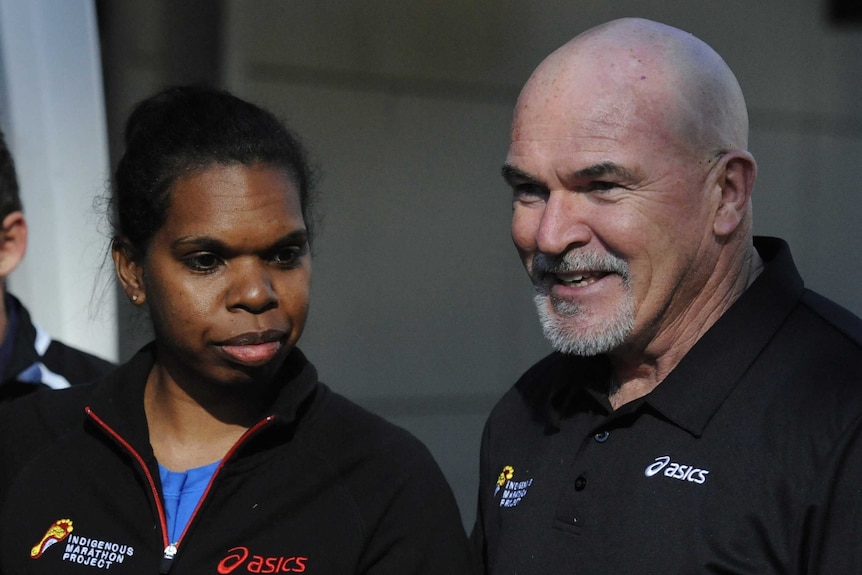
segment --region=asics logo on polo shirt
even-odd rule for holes
[[[665,455],[658,457],[650,464],[645,469],[643,474],[647,477],[653,477],[663,472],[663,476],[679,480],[691,482],[697,484],[702,484],[706,482],[706,477],[711,471],[689,465],[672,462],[670,456]]]

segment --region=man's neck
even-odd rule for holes
[[[622,348],[608,354],[613,368],[612,384],[609,390],[608,400],[614,409],[648,394],[660,384],[697,342],[732,305],[763,271],[764,265],[753,245],[728,266],[739,271],[734,274],[724,273],[719,265],[712,277],[716,280],[708,282],[701,294],[705,294],[701,304],[689,306],[667,329],[655,334],[647,344],[634,349]]]

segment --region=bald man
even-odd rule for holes
[[[512,238],[535,288],[535,302],[544,331],[556,351],[529,369],[493,410],[483,435],[479,509],[473,539],[489,574],[780,573],[862,573],[862,320],[804,287],[784,241],[752,236],[751,196],[758,168],[747,148],[748,120],[743,94],[730,68],[710,47],[688,33],[651,21],[625,18],[588,30],[550,55],[530,77],[517,102],[503,175],[513,191]]]

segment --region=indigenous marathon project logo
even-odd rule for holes
[[[31,559],[40,559],[48,549],[62,543],[59,547],[63,547],[61,561],[107,570],[117,564],[122,564],[127,557],[131,557],[134,553],[133,547],[103,540],[89,538],[71,534],[73,530],[73,523],[71,519],[59,519],[50,526],[40,541],[30,550]]]
[[[512,466],[506,465],[503,468],[497,480],[494,495],[495,498],[500,497],[499,507],[516,507],[526,495],[529,488],[533,482],[532,478],[521,481],[514,481],[515,470]]]
[[[73,522],[69,519],[61,519],[54,522],[48,529],[38,544],[31,549],[30,554],[32,559],[39,559],[45,551],[53,545],[64,540],[73,530]]]

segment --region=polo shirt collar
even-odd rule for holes
[[[754,244],[764,263],[764,270],[752,284],[691,349],[669,375],[647,396],[623,407],[626,413],[648,406],[676,425],[699,437],[710,420],[745,372],[770,340],[801,297],[804,287],[786,243],[778,238],[754,237]],[[593,390],[606,386],[611,372],[609,363],[605,356],[587,357],[560,356],[552,381],[547,412],[549,427],[559,429],[561,419],[577,411],[600,410],[610,413],[610,404]]]
[[[553,430],[559,430],[563,419],[576,412],[593,412],[610,413],[611,408],[607,398],[603,393],[611,374],[611,366],[606,356],[585,357],[571,356],[556,353],[558,360],[551,375],[551,384],[546,409],[548,426]]]
[[[712,417],[756,358],[763,350],[800,299],[804,286],[793,261],[788,245],[782,240],[775,238],[757,237],[754,244],[764,263],[764,270],[752,284],[689,351],[672,371],[646,398],[646,403],[672,422],[699,437]]]

